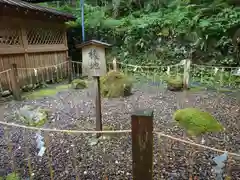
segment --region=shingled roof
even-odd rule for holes
[[[47,2],[53,2],[53,0],[22,0],[24,1],[32,3],[36,3]]]
[[[16,11],[20,11],[21,10],[25,12],[26,15],[28,11],[29,12],[34,12],[37,14],[42,14],[46,15],[50,17],[57,17],[63,20],[67,21],[72,20],[76,20],[76,17],[75,17],[71,14],[58,11],[57,10],[45,7],[34,4],[33,4],[19,0],[0,0],[0,6],[1,8],[6,7],[4,8],[9,8],[13,9],[14,8],[18,10]],[[7,10],[6,11],[7,13]]]

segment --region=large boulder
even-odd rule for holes
[[[181,77],[177,76],[175,77],[171,77],[167,79],[167,89],[171,91],[181,91],[183,88],[183,79]]]
[[[127,96],[131,94],[132,84],[132,82],[130,78],[121,72],[117,71],[109,71],[105,76],[101,77],[100,81],[101,85],[101,94],[103,97],[112,98],[122,97]]]
[[[71,86],[75,89],[83,89],[87,88],[87,84],[85,80],[81,79],[74,79],[71,84],[73,85]]]
[[[43,109],[40,107],[35,107],[26,105],[24,106],[18,110],[18,115],[21,121],[25,124],[29,126],[40,127],[44,125],[47,121],[48,115],[47,110]]]

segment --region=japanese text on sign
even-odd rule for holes
[[[92,69],[100,69],[100,60],[98,55],[96,49],[91,49],[88,54],[90,59],[89,62],[90,60],[89,64],[89,68]]]

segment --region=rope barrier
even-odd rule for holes
[[[205,68],[204,67],[214,68],[218,68],[221,69],[222,68],[226,68],[239,69],[240,67],[236,67],[226,66],[218,66],[204,65],[192,64],[190,65],[201,67]]]
[[[101,133],[112,134],[127,133],[131,133],[131,130],[124,130],[106,131],[88,131],[70,130],[50,129],[48,128],[39,128],[30,126],[26,126],[17,124],[0,121],[0,124],[8,126],[17,127],[25,129],[27,129],[39,131],[57,132],[67,133],[82,134],[94,134]],[[156,131],[152,132],[160,136],[167,137],[167,138],[181,142],[195,146],[200,147],[204,149],[208,149],[214,151],[224,153],[224,152],[228,152],[229,155],[233,156],[240,157],[240,154],[230,152],[219,149],[214,148],[196,143],[178,138],[173,136],[168,135],[161,132],[154,132]]]
[[[150,68],[148,69],[153,68],[157,68],[170,67],[174,67],[181,66],[181,64],[168,65],[160,66],[143,66],[130,64],[120,63],[122,62],[117,62],[117,64],[118,64],[131,67],[138,68]]]
[[[125,66],[137,68],[158,68],[169,67],[173,67],[182,66],[185,65],[181,63],[169,65],[155,66],[144,66],[131,64],[121,63],[123,62],[118,62],[116,63],[124,66]],[[204,67],[217,68],[230,68],[239,69],[240,67],[236,67],[224,66],[216,66],[206,65],[190,64],[193,66],[203,67],[204,69]],[[73,63],[82,64],[82,62],[74,61],[72,61]],[[112,62],[108,62],[107,64],[112,64]]]
[[[67,63],[69,61],[67,61],[57,64],[49,66],[40,67],[32,68],[16,68],[19,70],[25,70],[30,69],[34,70],[41,69],[54,68],[55,68],[60,65]]]
[[[159,135],[160,136],[166,137],[174,140],[188,144],[199,147],[206,149],[208,149],[214,151],[223,153],[228,152],[229,155],[240,157],[240,154],[230,152],[218,149],[203,145],[189,141],[178,138],[168,135],[165,134],[160,132],[153,132]]]

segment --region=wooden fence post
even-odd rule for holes
[[[71,83],[72,81],[72,60],[69,56],[68,58],[68,82]]]
[[[153,111],[143,110],[133,114],[131,117],[132,135],[132,160],[133,176],[133,180],[152,180],[153,156]]]
[[[184,69],[183,84],[185,90],[189,89],[189,82],[190,72],[191,60],[189,59],[187,59],[185,60]]]
[[[19,83],[17,70],[17,66],[16,64],[12,64],[11,66],[10,77],[11,86],[13,95],[15,100],[21,100],[21,95]]]
[[[115,57],[113,60],[113,70],[116,71],[117,71],[117,61]]]

